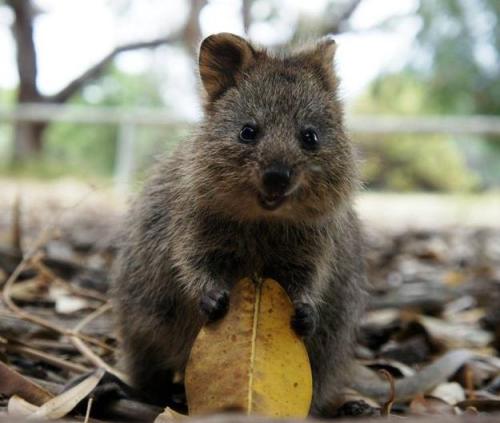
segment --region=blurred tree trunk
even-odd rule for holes
[[[35,159],[39,157],[42,151],[42,147],[43,133],[47,126],[47,123],[41,123],[21,122],[14,125],[14,142],[13,165],[19,164],[30,159]]]
[[[297,42],[312,36],[320,37],[327,35],[335,35],[350,31],[349,22],[352,16],[363,2],[363,0],[351,0],[339,1],[331,0],[327,2],[327,6],[323,14],[315,18],[300,19],[293,35],[292,42]]]
[[[242,0],[242,16],[244,31],[247,36],[249,35],[249,29],[252,21],[251,12],[252,5],[254,1],[255,0]]]
[[[203,7],[207,4],[208,0],[190,0],[191,5],[189,13],[184,27],[183,34],[183,38],[184,44],[187,50],[191,57],[195,58],[197,54],[198,46],[201,40],[201,31],[199,19],[200,14]]]
[[[17,49],[17,65],[19,80],[19,85],[17,97],[18,104],[43,101],[43,99],[38,90],[36,81],[37,77],[37,64],[36,51],[33,39],[33,21],[35,12],[30,1],[24,0],[7,0],[7,4],[11,7],[15,15],[15,20],[12,29],[16,43]],[[28,157],[35,157],[40,154],[42,147],[42,135],[46,125],[45,123],[17,122],[14,127],[14,154],[13,159],[14,163],[22,161]]]
[[[17,68],[19,80],[17,99],[17,104],[41,103],[62,104],[66,102],[89,82],[99,77],[118,54],[126,51],[149,48],[154,48],[169,43],[181,43],[186,46],[190,54],[195,54],[201,35],[199,24],[199,15],[208,0],[190,0],[190,10],[184,27],[179,31],[166,36],[151,40],[134,42],[117,47],[88,69],[84,70],[80,75],[70,82],[57,93],[51,96],[46,96],[40,93],[37,84],[37,52],[33,36],[33,24],[37,12],[32,0],[5,0],[5,4],[14,12],[15,20],[12,28],[17,50]],[[12,164],[18,165],[39,157],[43,148],[43,134],[48,125],[48,122],[17,122],[14,126],[14,150]]]

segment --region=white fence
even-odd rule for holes
[[[91,124],[114,125],[119,127],[114,176],[115,185],[117,189],[122,191],[128,188],[134,169],[134,157],[135,131],[138,126],[159,126],[173,128],[183,128],[195,123],[172,118],[171,113],[156,109],[132,109],[72,106],[43,104],[25,104],[15,108],[0,108],[0,124],[4,123],[13,124],[17,122],[68,122],[80,124]],[[378,134],[382,135],[403,134],[500,135],[500,117],[488,116],[356,116],[347,116],[347,127],[350,132],[356,134]]]

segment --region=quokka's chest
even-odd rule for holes
[[[291,230],[285,233],[274,228],[257,228],[260,230],[250,230],[253,228],[233,228],[229,225],[219,233],[205,233],[210,237],[192,242],[199,246],[205,245],[198,251],[207,258],[206,264],[241,277],[257,275],[269,277],[286,273],[288,271],[312,268],[319,257],[323,255],[328,248],[324,240],[318,238],[316,234],[299,233]]]

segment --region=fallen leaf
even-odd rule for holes
[[[37,406],[30,403],[17,395],[13,395],[9,400],[7,406],[7,411],[10,416],[19,417],[26,417],[30,415],[35,412],[38,408]]]
[[[312,379],[310,365],[305,346],[289,325],[293,312],[293,307],[285,291],[276,281],[269,279],[256,283],[247,278],[242,280],[233,288],[229,312],[225,318],[218,322],[205,326],[200,332],[193,346],[186,370],[186,391],[190,416],[225,411],[238,411],[247,414],[256,414],[279,417],[306,417],[309,411],[312,395]]]
[[[432,397],[423,397],[422,395],[418,395],[411,401],[410,406],[410,410],[411,414],[421,416],[425,416],[430,414],[447,415],[456,415],[457,413],[454,407],[442,400],[438,398]]]
[[[438,319],[426,316],[420,316],[419,319],[420,323],[426,328],[433,337],[440,339],[447,343],[448,346],[453,348],[462,347],[479,348],[487,346],[493,339],[492,334],[482,329],[477,325],[470,325],[449,323]]]
[[[451,405],[454,405],[461,401],[465,400],[465,394],[464,390],[461,385],[456,382],[451,382],[449,383],[444,383],[437,386],[430,394],[433,397],[438,398],[447,403]]]
[[[476,356],[472,352],[465,350],[455,350],[444,355],[412,376],[399,379],[395,381],[396,401],[411,399],[418,394],[429,392],[438,385],[444,382],[469,360]],[[362,366],[355,366],[351,387],[362,394],[381,402],[385,401],[389,396],[390,390],[386,382],[381,383],[380,378],[376,377],[374,372]]]
[[[455,286],[463,284],[467,279],[466,275],[462,272],[454,271],[448,271],[443,277],[443,282],[446,284],[451,286]]]
[[[55,311],[60,314],[71,314],[85,309],[89,307],[89,302],[85,299],[69,295],[59,295],[55,301]]]
[[[97,371],[86,378],[76,385],[40,406],[34,413],[30,415],[30,419],[43,419],[52,420],[64,417],[66,415],[75,408],[76,405],[93,391],[105,374],[105,369],[98,369]]]
[[[34,302],[41,299],[47,290],[45,286],[43,286],[37,278],[33,278],[25,281],[19,282],[12,286],[11,291],[11,295],[12,299],[19,301],[30,302]]]

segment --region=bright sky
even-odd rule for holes
[[[182,22],[187,11],[185,0],[153,0],[131,1],[132,9],[117,15],[117,9],[112,10],[106,0],[37,0],[37,4],[47,12],[40,15],[36,21],[35,40],[39,53],[39,84],[43,92],[52,94],[118,44],[131,40],[146,39],[165,34],[166,30],[175,30]],[[364,0],[351,20],[353,32],[338,36],[337,68],[342,80],[342,96],[349,102],[356,98],[373,78],[384,71],[397,68],[404,64],[411,53],[411,47],[419,25],[417,17],[409,17],[387,31],[369,29],[392,16],[410,13],[417,7],[417,0],[382,1],[378,0]],[[165,76],[164,92],[165,98],[175,99],[175,111],[184,117],[196,117],[196,91],[191,69],[193,64],[179,52],[171,48],[148,52],[142,51],[123,54],[117,59],[118,66],[124,71],[133,73],[153,69],[157,75]],[[279,3],[286,14],[272,24],[259,24],[252,27],[250,35],[253,40],[264,45],[284,42],[301,12],[313,16],[321,12],[326,0],[284,0]],[[233,0],[212,0],[201,13],[201,25],[204,36],[217,32],[225,31],[243,34],[240,13],[240,2]],[[0,87],[13,87],[18,82],[15,67],[15,51],[9,28],[13,18],[7,9],[0,7]],[[255,14],[266,15],[268,11],[267,1],[257,1]],[[114,6],[121,4],[115,0]]]

